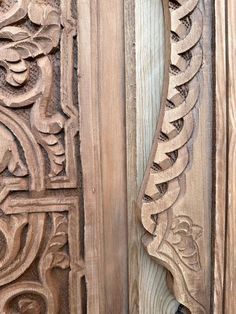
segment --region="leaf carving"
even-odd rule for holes
[[[0,30],[0,38],[3,39],[8,39],[15,42],[18,41],[20,41],[30,37],[30,36],[29,32],[21,28],[14,26],[6,26]]]
[[[52,216],[53,224],[53,228],[52,235],[49,241],[43,258],[41,262],[41,271],[42,277],[46,276],[47,271],[55,267],[58,267],[64,269],[68,268],[70,264],[69,256],[68,255],[64,248],[68,241],[68,223],[67,219],[63,214],[53,213]]]
[[[47,151],[50,163],[51,169],[49,176],[52,177],[59,174],[63,169],[65,160],[65,151],[63,146],[56,136],[52,134],[49,135],[42,133],[40,135],[40,141],[43,147],[45,147],[46,151]]]
[[[43,25],[37,33],[33,35],[32,40],[37,43],[41,50],[46,56],[51,50],[57,46],[59,41],[60,35],[60,19],[57,11],[49,5],[42,5],[35,3],[30,3],[28,11],[28,15],[32,22],[38,25]]]
[[[67,240],[68,224],[67,219],[62,215],[58,214],[54,221],[55,229],[54,233],[50,241],[48,252],[50,253],[54,253],[61,249],[67,243],[68,239]]]
[[[199,250],[198,246],[197,241],[202,235],[202,227],[194,224],[193,223],[189,216],[178,216],[173,219],[169,234],[166,240],[172,245],[176,252],[179,256],[183,263],[192,270],[197,271],[201,269]]]
[[[52,116],[48,116],[47,109],[51,95],[52,67],[49,58],[41,56],[46,56],[58,45],[60,37],[60,18],[57,10],[49,5],[43,5],[42,3],[30,2],[28,8],[28,16],[33,23],[41,26],[37,32],[33,34],[19,27],[11,26],[4,27],[0,32],[0,38],[11,40],[12,42],[0,48],[0,64],[7,70],[6,80],[9,84],[15,87],[22,86],[27,80],[29,76],[29,71],[26,59],[39,57],[37,61],[41,74],[40,78],[42,83],[36,92],[37,100],[31,113],[31,118],[34,135],[47,152],[50,163],[50,170],[49,177],[55,177],[64,169],[65,153],[64,148],[60,140],[57,135],[62,129],[64,125],[64,119],[61,114],[57,113]]]
[[[42,27],[34,35],[20,27],[10,26],[3,27],[0,33],[0,38],[11,40],[12,43],[5,45],[0,48],[0,65],[6,69],[7,73],[7,77],[6,79],[9,84],[16,87],[25,83],[28,77],[28,68],[25,59],[37,57],[41,55],[46,55],[51,52],[53,48],[57,47],[60,37],[60,20],[58,12],[53,8],[51,6],[34,3],[30,3],[28,9],[28,15],[32,22]]]
[[[51,268],[58,267],[63,268],[61,269],[65,269],[69,267],[70,263],[70,262],[69,258],[67,254],[63,252],[58,252],[54,254],[53,257],[51,264]]]
[[[0,139],[1,143],[0,148],[0,173],[4,171],[6,169],[8,169],[13,175],[21,177],[27,175],[28,172],[26,167],[23,163],[20,157],[16,143],[14,138],[12,134],[1,124],[0,125]]]

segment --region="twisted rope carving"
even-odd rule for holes
[[[160,133],[156,143],[156,151],[152,165],[149,171],[148,179],[144,189],[141,202],[141,218],[143,225],[148,232],[154,236],[158,234],[157,223],[154,216],[163,212],[174,205],[177,200],[180,193],[180,189],[179,178],[184,172],[189,162],[189,154],[187,145],[193,133],[194,125],[193,109],[197,102],[199,95],[199,85],[197,81],[196,75],[199,71],[202,63],[202,50],[199,42],[202,32],[202,17],[201,12],[196,8],[199,0],[178,0],[178,2],[169,1],[169,6],[171,21],[171,46],[168,89],[164,112],[163,121]]]

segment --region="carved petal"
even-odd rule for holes
[[[7,167],[9,171],[16,176],[23,176],[27,175],[28,172],[26,167],[21,160],[15,140],[13,136],[4,126],[0,124],[0,138],[1,142],[0,149],[0,173],[4,171]]]
[[[0,38],[9,39],[13,41],[19,41],[28,38],[30,35],[28,31],[24,30],[21,28],[13,26],[9,26],[1,29],[0,34]]]

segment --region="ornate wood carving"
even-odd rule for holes
[[[0,0],[0,167],[0,243],[0,313],[69,313],[81,313],[81,296],[80,285],[85,275],[83,256],[83,246],[80,227],[80,215],[78,195],[78,169],[76,152],[78,127],[78,112],[76,96],[76,76],[74,72],[76,68],[76,48],[75,44],[76,24],[72,14],[72,0]]]
[[[167,64],[168,68],[160,121],[157,127],[156,136],[149,164],[139,197],[138,204],[140,208],[142,223],[147,232],[144,237],[143,241],[148,253],[171,271],[174,278],[174,290],[177,300],[188,307],[192,313],[208,313],[209,309],[206,297],[209,293],[205,289],[206,268],[202,264],[211,255],[206,250],[203,234],[209,231],[204,229],[204,218],[203,214],[205,209],[199,207],[199,213],[195,214],[191,208],[186,208],[184,201],[186,190],[186,174],[191,171],[193,160],[193,149],[196,138],[195,134],[198,123],[197,107],[201,108],[199,77],[201,75],[204,52],[202,43],[203,25],[204,14],[200,8],[199,0],[182,0],[174,1],[162,1],[165,8],[166,28],[166,34],[168,50]]]

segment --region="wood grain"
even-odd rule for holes
[[[162,102],[163,118],[160,122],[160,127],[157,131],[141,191],[139,195],[138,204],[141,208],[141,217],[143,225],[147,231],[144,241],[148,253],[164,266],[171,270],[174,278],[174,291],[177,299],[185,305],[194,313],[210,313],[210,290],[211,236],[211,228],[212,158],[211,152],[212,138],[211,124],[212,114],[212,76],[211,33],[212,29],[211,12],[212,7],[210,1],[179,1],[179,3],[170,2],[165,12],[167,19],[166,29],[170,44],[166,54],[166,63],[170,65],[166,73],[170,73],[165,79],[166,93]],[[179,131],[175,129],[178,118],[184,118]],[[177,246],[182,243],[178,254],[178,248],[173,249],[172,245]],[[184,54],[188,52],[192,56],[187,60]],[[170,154],[178,151],[177,156],[172,158]],[[188,226],[187,231],[181,229],[183,225]],[[180,91],[182,87],[187,88],[186,92]],[[184,23],[184,18],[191,22]],[[178,233],[180,238],[174,239]],[[184,258],[180,256],[185,251]],[[176,39],[172,33],[176,34]]]
[[[127,166],[129,229],[129,269],[130,313],[175,313],[178,307],[178,304],[167,288],[166,279],[166,270],[151,259],[144,250],[140,241],[144,232],[137,219],[135,202],[145,170],[150,152],[157,120],[162,92],[164,64],[164,28],[162,2],[157,0],[157,2],[140,0],[135,2],[135,9],[134,6],[134,1],[126,1],[125,13],[126,15],[126,119],[127,141]],[[134,46],[136,49],[135,61],[134,58]]]
[[[236,241],[236,234],[235,230],[236,220],[236,210],[235,212],[236,204],[236,162],[236,119],[235,115],[236,89],[236,75],[235,77],[236,70],[235,61],[234,61],[236,50],[235,27],[236,27],[235,20],[236,8],[235,1],[231,0],[227,2],[227,44],[227,69],[228,73],[227,79],[228,101],[228,194],[227,223],[226,254],[225,295],[224,313],[235,313],[236,311],[235,293],[236,289],[236,271],[235,267],[236,263],[236,254],[235,249]]]
[[[81,48],[78,55],[79,79],[80,125],[80,139],[81,143],[80,148],[82,169],[83,171],[83,200],[85,212],[85,219],[88,224],[85,230],[85,238],[86,248],[85,255],[86,267],[88,271],[87,288],[92,293],[87,295],[87,312],[96,314],[104,311],[104,305],[103,252],[103,234],[102,219],[103,215],[101,191],[102,187],[101,181],[100,158],[100,141],[99,137],[100,131],[98,105],[97,84],[98,86],[97,75],[98,68],[97,59],[97,9],[96,4],[92,5],[89,0],[83,1],[78,1],[78,26],[79,34],[78,41]]]
[[[125,46],[125,73],[126,91],[125,95],[126,99],[126,155],[127,177],[127,206],[128,228],[128,260],[129,282],[129,314],[139,314],[139,266],[139,254],[140,242],[138,230],[139,230],[139,224],[136,213],[136,205],[135,201],[137,196],[137,171],[136,148],[136,74],[135,51],[135,0],[124,0],[124,6]]]
[[[161,0],[156,1],[146,0],[137,0],[135,9],[136,42],[136,105],[137,111],[136,115],[137,127],[136,125],[137,133],[137,162],[138,176],[137,181],[139,189],[143,179],[151,149],[158,116],[159,112],[163,86],[165,53],[164,24],[164,17],[162,4]]]
[[[226,214],[227,192],[227,131],[226,127],[227,123],[227,89],[226,56],[226,19],[226,1],[216,1],[215,6],[215,62],[216,104],[214,113],[215,117],[215,137],[216,144],[214,153],[215,157],[215,227],[213,239],[214,241],[214,258],[213,281],[214,294],[213,313],[220,314],[224,312],[224,295],[225,249],[225,232]]]
[[[90,275],[87,280],[88,290],[92,292],[88,297],[88,313],[128,313],[127,244],[126,195],[125,127],[124,76],[124,45],[123,6],[121,1],[116,0],[99,2],[87,0],[78,1],[78,16],[80,34],[79,41],[81,49],[79,54],[80,68],[79,72],[80,78],[80,126],[81,152],[84,186],[84,199],[85,217],[89,224],[85,230],[86,242],[91,249],[86,249],[86,265]]]
[[[98,32],[99,40],[98,49],[99,71],[98,75],[99,85],[98,103],[99,111],[101,158],[102,194],[103,208],[104,243],[105,283],[105,313],[126,313],[128,310],[128,283],[127,232],[127,214],[126,191],[126,156],[125,152],[126,148],[125,129],[125,78],[124,65],[125,61],[124,52],[124,12],[123,1],[117,0],[104,0],[99,2],[98,13]]]
[[[162,1],[152,1],[140,0],[136,2],[135,15],[136,19],[135,23],[136,27],[136,114],[136,124],[137,166],[137,185],[139,190],[143,179],[151,149],[160,109],[164,77],[164,53],[165,55],[164,17]],[[146,252],[141,244],[139,248],[139,293],[140,313],[145,314],[150,313],[170,313],[165,311],[169,301],[172,305],[171,310],[176,311],[178,307],[178,303],[168,290],[166,282],[166,270],[160,265],[154,262]],[[145,231],[139,226],[138,235],[141,240]]]

